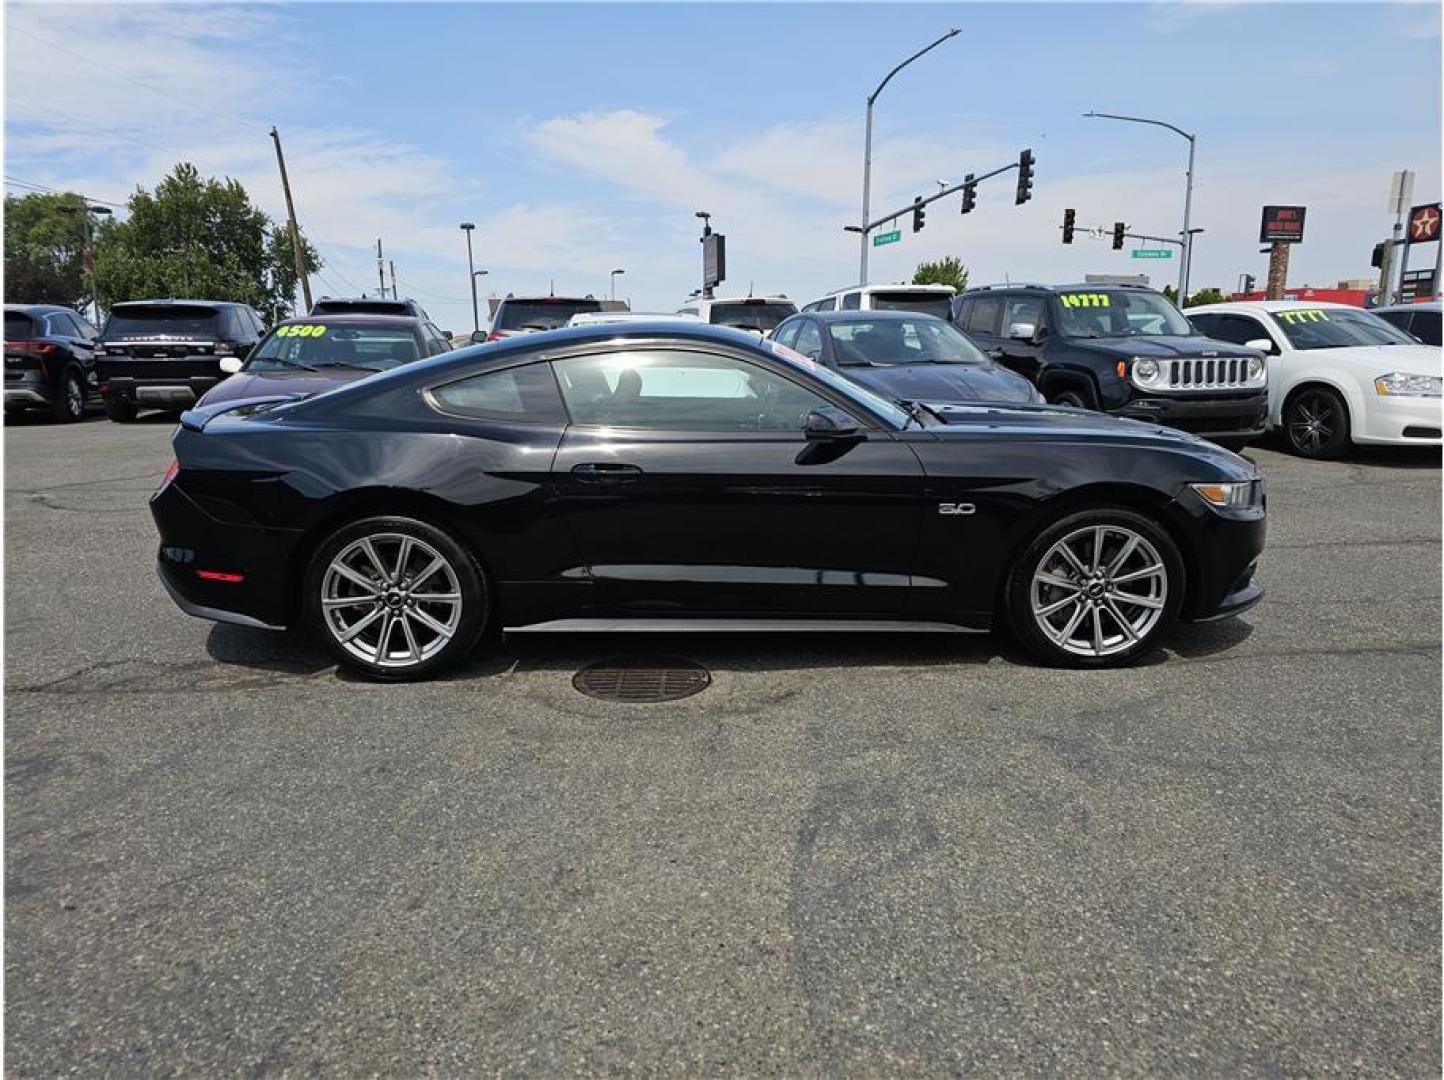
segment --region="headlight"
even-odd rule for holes
[[[1154,360],[1146,358],[1133,360],[1133,377],[1137,383],[1152,383],[1158,379],[1160,372],[1158,363]]]
[[[1191,488],[1211,506],[1217,509],[1241,509],[1258,505],[1262,502],[1263,490],[1262,480],[1248,481],[1204,483],[1189,484]]]
[[[1248,359],[1247,372],[1249,381],[1254,381],[1263,378],[1265,373],[1265,363],[1262,357],[1256,357]]]
[[[1374,379],[1375,392],[1382,396],[1428,397],[1440,397],[1444,378],[1433,376],[1399,373],[1390,373]]]

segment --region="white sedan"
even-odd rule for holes
[[[1351,444],[1441,445],[1444,423],[1441,417],[1441,386],[1444,382],[1444,355],[1439,348],[1426,345],[1368,311],[1340,304],[1299,301],[1255,301],[1204,305],[1184,311],[1198,331],[1217,339],[1260,349],[1267,352],[1268,428],[1282,430],[1290,450],[1304,457],[1336,459],[1347,453]]]

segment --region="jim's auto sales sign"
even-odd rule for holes
[[[1284,242],[1297,243],[1302,242],[1306,208],[1302,206],[1264,206],[1260,234],[1260,243]]]

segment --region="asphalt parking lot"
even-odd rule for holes
[[[988,637],[520,638],[442,683],[384,687],[339,677],[321,653],[294,638],[194,621],[175,610],[156,579],[148,497],[169,461],[169,421],[123,426],[96,419],[74,428],[22,422],[5,429],[6,1071],[13,1075],[105,1074],[550,1075],[586,1072],[813,1075],[995,1073],[1286,1075],[1334,1073],[1438,1075],[1440,1067],[1440,456],[1373,452],[1333,465],[1250,450],[1268,478],[1271,518],[1264,604],[1239,620],[1180,631],[1157,662],[1115,673],[1050,672]],[[625,706],[582,697],[569,682],[580,665],[610,655],[661,651],[703,662],[714,684],[672,705]]]

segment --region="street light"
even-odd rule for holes
[[[615,282],[616,276],[625,274],[625,269],[613,269],[609,275],[610,299],[615,302]]]
[[[82,214],[84,244],[82,252],[82,268],[88,279],[92,298],[91,320],[94,325],[100,326],[98,294],[95,282],[91,214],[109,216],[113,213],[110,208],[102,206],[85,204],[81,206],[62,205],[58,208],[63,212]]]
[[[960,31],[954,28],[896,66],[888,73],[867,100],[861,224],[860,267],[860,285],[866,285],[868,281],[868,225],[870,218],[870,181],[873,111],[875,101],[890,80],[902,69],[945,41],[957,35]]]
[[[459,227],[465,232],[467,247],[470,289],[473,308],[474,332],[479,332],[479,310],[477,297],[476,280],[477,275],[474,267],[472,243],[472,233],[475,227],[473,222],[462,222]]]
[[[1189,147],[1183,227],[1182,233],[1184,246],[1180,262],[1179,289],[1180,304],[1186,303],[1187,291],[1191,272],[1192,234],[1190,227],[1191,201],[1196,143],[1196,135],[1189,133],[1174,125],[1160,120],[1101,113],[1091,110],[1083,115],[1087,118],[1102,118],[1153,125],[1171,130],[1188,141]]]

